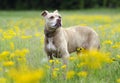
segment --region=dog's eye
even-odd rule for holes
[[[61,16],[57,16],[60,18],[61,18]]]
[[[50,19],[54,19],[54,16],[51,16]]]

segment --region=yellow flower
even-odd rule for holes
[[[50,69],[50,66],[49,65],[45,65],[46,68],[49,69]]]
[[[50,63],[54,63],[56,61],[54,60],[49,60]]]
[[[4,69],[0,68],[0,72]]]
[[[11,59],[15,57],[15,53],[10,53],[10,57]]]
[[[77,51],[80,51],[81,49],[82,48],[77,48]]]
[[[12,30],[8,30],[4,32],[3,33],[3,38],[6,39],[10,39],[16,36],[16,33]]]
[[[29,53],[29,50],[24,48],[25,49],[20,50],[25,54]]]
[[[86,65],[84,62],[79,63],[81,64],[77,64],[77,66],[78,68],[82,67]]]
[[[89,74],[85,71],[80,71],[82,72],[79,72],[76,74],[80,77],[85,77]]]
[[[117,83],[120,83],[120,77],[118,80],[117,78]]]
[[[120,48],[120,45],[116,45],[118,44],[114,45],[113,44],[112,48]]]
[[[14,54],[15,52],[15,55],[22,57],[24,57],[28,52],[29,54],[29,50],[27,49],[24,49],[20,50],[15,50]]]
[[[67,77],[66,75],[67,79],[70,79],[74,77],[75,73],[75,71],[68,71],[67,73]]]
[[[59,68],[54,68],[54,71],[59,71]]]
[[[27,69],[23,70],[18,70],[12,69],[11,71],[10,69],[9,75],[10,73],[10,77],[14,80],[15,83],[39,83],[39,82],[44,76],[44,71],[42,69],[34,70]]]
[[[36,33],[35,34],[36,37],[40,37],[42,35],[38,32]]]
[[[0,60],[8,59],[7,58],[7,56],[11,53],[8,51],[2,51],[4,52],[0,53]]]
[[[80,24],[80,26],[87,26],[87,24]]]
[[[101,68],[104,63],[109,63],[113,62],[112,57],[111,59],[109,53],[105,53],[99,52],[95,50],[91,50],[93,51],[89,51],[88,53],[81,55],[83,56],[78,56],[81,58],[79,58],[81,62],[84,63],[85,66],[92,69],[97,69]],[[82,65],[84,64],[80,64]]]
[[[4,78],[0,78],[0,83],[6,83],[6,79]]]
[[[29,39],[33,37],[31,35],[27,36],[24,35],[20,37],[23,39]]]
[[[12,42],[10,42],[10,47],[13,51],[14,49],[14,43]]]
[[[112,44],[112,41],[111,40],[107,40],[102,43],[104,44]]]
[[[65,69],[66,69],[66,65],[64,65],[60,68]]]
[[[10,54],[10,52],[8,51],[3,51],[0,55],[2,56],[6,56]]]
[[[57,71],[53,71],[52,74],[52,78],[56,78],[57,76]]]
[[[70,57],[69,56],[69,60],[72,60],[70,61],[76,60],[76,57],[72,57],[74,56]]]
[[[58,60],[53,61],[57,64],[58,64],[62,63]]]
[[[7,66],[13,66],[14,64],[14,62],[12,61],[7,61],[3,63],[3,66],[9,67]]]
[[[78,56],[82,54],[82,53],[86,53],[88,51],[83,48],[77,48],[77,54]]]
[[[26,62],[26,58],[24,57],[20,57],[22,58],[17,58],[17,62],[18,61],[22,63],[25,63]]]
[[[119,59],[120,59],[120,55],[115,56]]]
[[[82,48],[77,48],[77,52],[80,52],[86,49]]]

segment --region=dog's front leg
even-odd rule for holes
[[[69,54],[67,44],[68,43],[64,40],[66,39],[61,39],[62,41],[59,47],[59,50],[62,57],[63,63],[63,64],[67,66],[68,64]]]
[[[54,62],[53,57],[53,53],[49,52],[46,51],[47,55],[48,61],[50,64],[50,71],[53,71],[54,67]]]

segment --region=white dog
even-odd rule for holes
[[[55,57],[62,58],[65,65],[66,63],[67,65],[67,58],[69,57],[70,53],[75,52],[76,52],[77,47],[78,48],[83,48],[89,50],[94,49],[98,49],[100,48],[100,44],[98,35],[97,34],[92,28],[80,26],[76,26],[69,28],[66,29],[61,27],[62,25],[61,15],[59,14],[57,10],[55,11],[51,13],[50,13],[47,11],[43,11],[41,15],[44,17],[45,21],[45,26],[44,30],[45,36],[45,52],[46,52],[49,59],[53,59],[53,57]]]

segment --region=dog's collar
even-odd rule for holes
[[[44,30],[45,36],[49,38],[54,36],[56,31],[56,29],[52,30],[48,30],[46,29]]]

